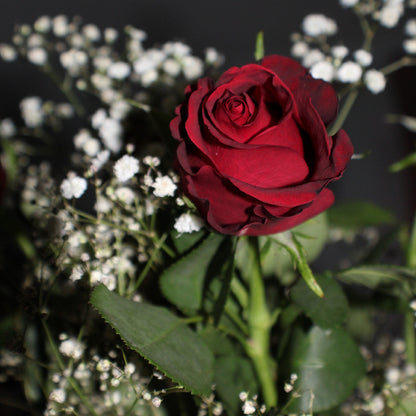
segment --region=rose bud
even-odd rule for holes
[[[196,85],[188,86],[185,91],[186,99],[182,105],[178,106],[170,126],[173,137],[179,141],[177,152],[177,165],[182,181],[183,192],[190,198],[211,227],[221,233],[235,235],[266,235],[289,229],[327,209],[334,201],[333,193],[327,187],[328,183],[340,178],[353,153],[352,145],[345,131],[341,130],[331,137],[327,132],[327,128],[337,116],[338,100],[335,91],[329,83],[311,77],[308,70],[292,59],[275,55],[264,57],[260,63],[231,68],[221,75],[217,82],[207,77],[199,80]]]

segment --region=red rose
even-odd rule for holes
[[[208,223],[220,233],[236,235],[264,235],[287,230],[327,209],[334,201],[333,193],[326,188],[329,182],[340,177],[353,153],[352,144],[343,129],[331,138],[325,128],[336,119],[338,108],[337,96],[332,86],[324,81],[313,79],[305,68],[290,58],[275,55],[266,57],[258,64],[249,64],[239,68],[233,67],[227,71],[215,82],[209,78],[200,79],[196,85],[188,86],[186,90],[186,101],[176,109],[176,116],[170,124],[172,135],[180,141],[177,151],[178,168],[181,175],[185,194],[192,200]]]

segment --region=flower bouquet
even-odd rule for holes
[[[58,415],[290,415],[416,415],[416,340],[415,336],[416,256],[416,225],[402,222],[387,210],[366,200],[336,204],[330,183],[339,179],[352,158],[364,164],[366,155],[353,153],[354,138],[341,128],[359,94],[381,94],[389,74],[416,63],[416,20],[409,15],[416,5],[413,0],[339,0],[346,13],[355,14],[363,32],[362,48],[353,51],[337,40],[337,22],[319,13],[305,16],[299,33],[293,34],[292,58],[264,52],[263,32],[259,33],[247,64],[225,68],[222,53],[209,47],[203,57],[195,56],[188,45],[178,41],[147,47],[146,32],[127,25],[123,33],[62,15],[40,17],[31,25],[17,25],[11,44],[0,44],[2,61],[27,60],[48,76],[59,91],[59,100],[30,95],[20,102],[20,122],[6,116],[0,120],[1,157],[1,261],[0,380],[6,394],[0,395],[5,414]],[[373,67],[373,41],[377,29],[384,30],[404,24],[403,57],[383,67]],[[330,267],[315,267],[314,260],[346,252],[349,260]],[[416,119],[409,115],[389,116],[389,120],[416,132]],[[389,167],[394,173],[416,163],[415,152]],[[401,330],[383,332],[380,322],[388,315]]]

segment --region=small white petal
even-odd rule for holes
[[[337,72],[337,77],[341,82],[348,83],[353,83],[359,81],[361,77],[362,73],[362,69],[360,65],[355,62],[349,61],[347,61],[341,65]]]
[[[125,155],[115,163],[114,168],[114,173],[118,181],[125,182],[132,178],[139,170],[139,161],[135,158],[129,155]]]
[[[86,179],[76,176],[69,175],[69,177],[62,182],[60,190],[63,197],[67,199],[80,198],[84,193],[87,188],[87,183]]]
[[[364,81],[368,90],[370,90],[373,94],[377,94],[381,92],[385,89],[386,84],[386,80],[384,75],[382,72],[372,69],[368,71],[367,71],[364,76]]]

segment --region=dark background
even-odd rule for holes
[[[336,38],[352,50],[359,48],[362,40],[361,31],[357,20],[350,10],[341,8],[336,0],[292,0],[288,1],[266,0],[247,2],[228,0],[195,1],[187,0],[123,0],[113,1],[73,0],[69,1],[37,0],[17,0],[2,7],[0,18],[0,42],[10,42],[15,23],[33,23],[36,18],[45,14],[52,16],[59,14],[76,15],[83,17],[84,23],[94,23],[103,28],[111,26],[120,29],[129,24],[148,32],[147,46],[171,40],[181,40],[189,44],[195,53],[201,55],[206,47],[213,46],[223,52],[226,58],[225,67],[244,64],[253,60],[254,41],[258,31],[264,30],[266,54],[289,54],[291,45],[290,34],[298,30],[304,16],[309,13],[321,12],[335,19],[339,27],[339,33]],[[358,199],[370,199],[393,211],[403,220],[411,218],[415,209],[414,170],[392,175],[387,172],[387,167],[411,150],[416,137],[397,125],[386,124],[384,120],[386,113],[404,113],[416,115],[414,100],[416,93],[415,68],[406,68],[390,77],[385,93],[375,96],[368,92],[361,93],[345,125],[357,153],[371,151],[371,155],[364,161],[352,161],[342,180],[332,185],[339,201]],[[20,63],[0,63],[0,118],[17,114],[18,103],[24,96],[36,94],[47,96],[49,81],[32,66]],[[374,67],[379,68],[402,56],[403,24],[406,19],[402,19],[398,27],[392,30],[380,29],[376,36]]]

